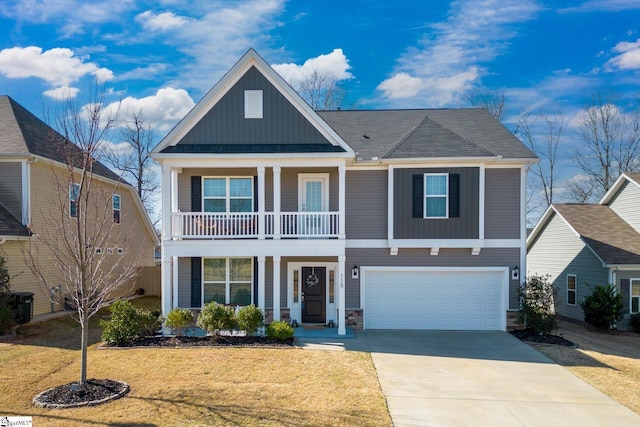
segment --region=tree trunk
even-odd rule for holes
[[[89,320],[86,316],[82,318],[81,326],[82,330],[81,347],[81,365],[80,380],[80,384],[85,384],[87,377],[87,351],[89,336]]]

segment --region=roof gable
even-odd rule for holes
[[[255,152],[256,146],[263,144],[270,146],[268,152],[309,152],[310,146],[317,146],[319,152],[352,152],[351,148],[254,50],[250,49],[234,66],[168,134],[153,151],[157,153],[186,152],[200,152],[209,149],[211,153]],[[244,119],[244,94],[245,90],[263,90],[264,115],[262,119]],[[304,148],[297,150],[300,145],[308,145]],[[217,148],[229,145],[237,147]],[[323,144],[331,148],[322,148]],[[257,152],[266,152],[259,148]]]
[[[640,188],[640,172],[623,172],[618,178],[611,187],[602,198],[599,203],[605,205],[609,205],[619,194],[622,189],[628,184],[634,185]]]

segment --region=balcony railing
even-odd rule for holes
[[[172,214],[172,238],[183,239],[228,239],[261,238],[259,224],[260,218],[258,212],[243,213],[177,212]],[[339,214],[335,212],[282,212],[277,214],[267,211],[264,215],[264,238],[335,238],[339,236]]]

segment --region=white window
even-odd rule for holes
[[[448,218],[448,174],[430,174],[428,173],[424,175],[424,187],[425,191],[424,206],[423,212],[425,218]]]
[[[577,279],[576,275],[567,275],[567,304],[574,306],[576,305],[577,297]]]
[[[251,258],[203,258],[203,304],[214,301],[224,304],[241,305],[243,306],[251,304],[253,300],[253,280],[253,263]]]
[[[69,213],[70,217],[74,218],[78,218],[79,206],[79,201],[80,185],[76,183],[72,183],[69,188]]]
[[[253,177],[235,177],[231,178],[227,177],[213,178],[205,177],[203,180],[203,212],[253,212]]]
[[[263,90],[245,90],[244,94],[245,112],[245,119],[263,119]]]
[[[631,303],[630,305],[631,309],[631,313],[636,313],[640,312],[640,279],[630,279],[630,293]]]
[[[117,224],[120,224],[121,218],[121,198],[119,195],[115,194],[112,197],[113,218],[113,222]]]

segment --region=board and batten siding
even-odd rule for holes
[[[13,216],[19,220],[22,220],[22,166],[20,162],[2,162],[0,165],[0,202]]]
[[[520,169],[485,169],[485,238],[490,239],[520,239],[520,187],[521,173]]]
[[[182,139],[178,144],[219,145],[256,144],[330,144],[314,126],[253,66],[213,107]],[[263,119],[244,119],[244,90],[263,90]]]
[[[616,196],[609,204],[610,208],[619,216],[639,233],[640,233],[640,187],[630,182],[626,182],[621,188]]]
[[[350,266],[367,267],[379,266],[390,267],[505,267],[511,269],[520,262],[519,248],[483,248],[479,255],[471,255],[470,249],[452,249],[442,248],[437,256],[431,256],[426,249],[400,249],[397,255],[391,256],[387,248],[346,248],[346,266],[348,271]],[[360,279],[352,279],[351,274],[347,274],[345,282],[346,300],[347,308],[361,308],[360,293]],[[518,309],[518,280],[509,280],[509,309]]]
[[[528,274],[550,275],[553,285],[558,291],[557,314],[579,320],[584,320],[584,314],[580,306],[585,296],[591,292],[589,286],[593,286],[608,283],[608,270],[602,266],[601,262],[585,244],[569,227],[559,215],[554,214],[529,249],[527,256],[527,262]],[[567,305],[567,275],[576,275],[577,285],[576,306]]]
[[[387,186],[388,174],[385,170],[371,170],[359,171],[351,170],[346,172],[346,238],[351,239],[387,239],[387,218],[388,190]]]
[[[475,239],[479,237],[479,168],[404,168],[394,170],[394,238],[399,239]],[[460,187],[459,210],[460,214],[459,218],[436,219],[412,218],[412,175],[426,173],[447,173],[460,175]]]

